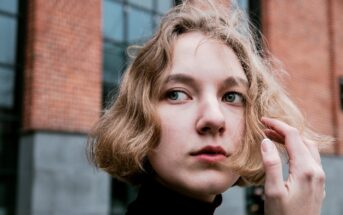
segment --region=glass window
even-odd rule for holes
[[[6,181],[0,178],[0,215],[7,214],[7,211],[5,207],[6,205],[5,201],[6,197],[6,183],[3,182]]]
[[[128,41],[131,45],[133,43],[137,43],[141,42],[151,36],[153,28],[153,15],[144,11],[135,9],[134,8],[130,8],[128,12]]]
[[[16,166],[17,160],[16,154],[17,150],[17,141],[16,137],[19,135],[17,129],[17,123],[12,119],[6,120],[2,119],[0,122],[0,177],[4,172],[7,176],[7,174],[13,174],[17,171],[15,170]]]
[[[16,181],[14,177],[13,179],[13,176],[6,175],[2,176],[0,173],[0,215],[7,215],[14,214],[15,198],[15,191]]]
[[[153,8],[153,0],[129,0],[128,2],[132,4],[146,8],[152,10]],[[166,0],[161,0],[164,1]]]
[[[14,214],[15,198],[16,177],[17,155],[17,151],[18,141],[17,137],[19,136],[18,125],[14,122],[10,120],[2,120],[0,123],[0,215],[6,214]]]
[[[16,30],[17,26],[16,19],[11,18],[3,16],[0,16],[0,61],[1,63],[14,64],[15,60],[16,40]]]
[[[123,41],[124,39],[124,21],[123,17],[124,12],[123,8],[124,6],[122,4],[106,0],[103,3],[103,33],[105,38],[113,39],[119,41]]]
[[[104,73],[103,77],[103,81],[109,83],[114,84],[118,84],[119,82],[122,71],[125,65],[124,64],[125,61],[124,56],[124,47],[107,43],[105,43],[103,52],[104,54],[103,67]]]
[[[159,26],[161,21],[162,16],[160,15],[155,15],[154,18],[154,26],[152,27],[154,27],[153,31],[155,32]]]
[[[161,0],[163,1],[159,0],[161,1],[157,1],[157,10],[158,12],[163,14],[167,12],[173,5],[173,2],[170,0]]]
[[[239,0],[237,1],[239,6],[240,6],[240,8],[247,12],[248,12],[249,8],[249,1],[247,0]]]
[[[12,108],[14,105],[14,71],[11,69],[4,68],[0,67],[0,108]]]
[[[7,12],[14,13],[14,15],[17,11],[17,0],[1,0],[0,3],[0,10],[2,10]]]
[[[15,107],[14,102],[15,94],[14,90],[15,82],[15,72],[17,61],[16,63],[17,23],[18,0],[0,0],[0,27],[0,215],[14,214],[16,194],[16,185],[17,148],[19,134],[18,132],[19,126],[17,123],[19,116]]]

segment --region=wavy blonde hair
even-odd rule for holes
[[[159,144],[160,132],[160,123],[156,109],[160,94],[161,88],[172,62],[173,50],[173,45],[180,35],[190,32],[201,32],[209,38],[218,40],[223,42],[233,49],[239,60],[244,70],[249,83],[248,96],[245,108],[245,129],[242,146],[227,164],[241,175],[236,185],[261,184],[264,180],[265,175],[260,150],[260,142],[265,137],[263,125],[260,120],[262,116],[270,117],[279,119],[298,129],[304,138],[316,143],[329,143],[331,139],[313,132],[306,124],[302,115],[275,78],[275,74],[282,73],[282,69],[275,67],[274,60],[265,52],[256,49],[255,39],[244,13],[234,6],[229,8],[218,7],[210,1],[197,1],[196,5],[186,1],[184,3],[171,9],[162,19],[159,28],[152,38],[139,48],[132,62],[128,67],[124,75],[117,98],[106,110],[90,134],[89,139],[89,155],[94,164],[119,179],[134,184],[140,184],[147,173],[146,166],[147,154]],[[278,148],[284,152],[284,145],[278,144]]]

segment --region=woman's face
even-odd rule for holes
[[[241,65],[237,57],[231,48],[216,40],[207,38],[201,33],[194,32],[181,35],[177,40],[174,46],[174,54],[172,67],[164,84],[158,107],[158,112],[161,122],[161,137],[158,145],[148,156],[150,162],[157,174],[157,180],[176,191],[191,197],[211,202],[217,194],[223,192],[235,183],[239,177],[236,173],[230,170],[225,164],[230,156],[238,149],[242,141],[242,136],[244,132],[244,98],[247,92],[247,86],[248,82]]]

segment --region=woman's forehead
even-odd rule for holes
[[[210,38],[207,36],[199,32],[191,32],[180,36],[174,43],[171,67],[169,74],[185,73],[192,76],[197,76],[202,75],[209,76],[218,75],[225,79],[229,76],[234,76],[247,81],[245,73],[239,59],[231,47],[226,44],[222,41]]]

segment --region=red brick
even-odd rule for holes
[[[102,48],[101,23],[101,0],[48,0],[34,0],[29,2],[28,13],[28,25],[25,70],[24,113],[23,126],[24,130],[51,130],[75,132],[87,132],[98,118],[101,107],[101,52]]]

